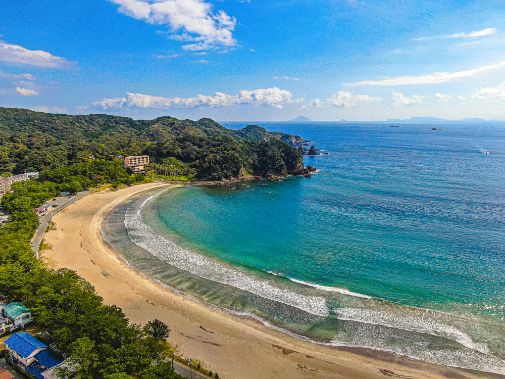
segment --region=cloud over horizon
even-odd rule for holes
[[[94,103],[93,106],[101,108],[105,110],[110,109],[123,109],[133,108],[150,109],[194,108],[199,107],[227,107],[244,104],[259,105],[269,106],[280,109],[286,104],[293,102],[291,91],[289,91],[273,87],[269,88],[252,90],[242,90],[236,95],[231,95],[221,92],[217,92],[213,95],[199,95],[192,97],[165,97],[136,93],[127,92],[124,97],[116,98],[104,98]]]
[[[24,96],[38,96],[39,94],[40,93],[36,90],[27,88],[19,87],[19,86],[15,89],[18,94]]]
[[[338,92],[331,97],[326,99],[326,103],[335,107],[342,108],[353,107],[366,104],[370,104],[380,102],[382,99],[379,97],[374,97],[369,95],[365,95],[357,94],[359,95],[354,95],[347,91],[336,91]]]
[[[481,88],[475,91],[472,97],[478,99],[498,100],[505,101],[505,82],[493,87],[492,86],[486,87]]]
[[[416,95],[408,96],[401,92],[393,92],[392,96],[393,100],[393,105],[396,106],[406,106],[410,105],[419,104],[423,102],[424,98],[423,96]]]
[[[460,32],[451,34],[435,36],[425,37],[420,37],[413,39],[416,41],[421,41],[437,39],[470,39],[486,37],[493,35],[497,33],[497,29],[492,27],[482,29],[470,32]]]

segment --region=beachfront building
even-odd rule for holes
[[[134,173],[144,173],[146,170],[146,166],[149,164],[150,160],[149,156],[145,155],[141,155],[143,156],[128,156],[124,158],[124,168],[129,170]]]
[[[9,320],[12,324],[15,329],[19,328],[23,328],[29,323],[33,321],[32,315],[29,309],[21,303],[13,302],[6,305],[3,305],[0,316]]]
[[[56,378],[55,372],[55,368],[63,364],[64,360],[61,358],[45,344],[28,333],[24,332],[18,332],[9,337],[5,342],[8,358],[9,361],[31,376],[37,379],[49,379]]]
[[[28,172],[30,173],[26,173],[12,176],[8,177],[0,177],[0,197],[5,194],[10,193],[12,184],[37,178],[39,174],[38,172]]]

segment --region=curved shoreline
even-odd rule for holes
[[[171,341],[179,345],[182,353],[189,357],[200,359],[222,377],[235,378],[278,377],[379,378],[386,376],[422,377],[427,378],[452,377],[468,378],[479,377],[493,377],[493,375],[439,366],[396,356],[392,354],[353,348],[334,348],[311,344],[266,327],[250,318],[239,317],[192,300],[186,296],[179,294],[133,270],[106,245],[101,237],[101,225],[106,213],[136,193],[167,185],[158,183],[131,187],[114,192],[89,194],[52,218],[57,228],[48,232],[45,237],[46,242],[53,247],[41,254],[51,267],[72,269],[92,284],[107,304],[119,305],[132,322],[144,323],[154,318],[166,321],[172,329]]]

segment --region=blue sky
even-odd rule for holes
[[[470,117],[505,120],[505,3],[501,1],[462,1],[270,0],[4,0],[0,6],[0,105],[52,112],[81,113],[108,113],[147,118],[163,115],[196,119],[207,116],[219,120],[286,120],[302,115],[318,120],[377,120],[418,116],[435,116],[456,119]]]

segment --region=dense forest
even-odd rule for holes
[[[219,180],[250,176],[262,177],[304,174],[302,155],[304,140],[299,137],[281,133],[271,133],[258,126],[249,126],[239,131],[228,129],[209,119],[202,119],[198,121],[180,120],[170,117],[163,117],[146,121],[107,115],[61,115],[42,113],[19,109],[0,108],[0,174],[8,172],[14,174],[29,171],[42,171],[93,160],[120,161],[122,156],[145,154],[150,156],[153,164],[163,166],[167,161],[180,167],[185,174],[199,180]]]
[[[229,130],[209,119],[203,119],[196,122],[165,117],[150,121],[136,121],[129,118],[102,115],[74,116],[39,113],[26,110],[0,108],[0,175],[7,176],[28,171],[41,171],[37,179],[13,184],[11,192],[1,197],[0,207],[11,216],[9,222],[0,227],[0,302],[20,301],[30,307],[43,340],[58,350],[69,362],[80,378],[96,378],[119,379],[138,378],[151,379],[180,377],[171,371],[170,359],[178,354],[167,341],[169,327],[156,319],[143,326],[130,323],[120,308],[105,305],[92,286],[72,271],[50,269],[37,260],[31,250],[30,242],[39,224],[39,220],[33,209],[63,192],[73,193],[107,184],[118,187],[154,180],[154,176],[149,174],[132,174],[122,167],[122,156],[147,153],[153,160],[151,169],[165,173],[174,173],[189,180],[220,180],[251,176],[269,177],[305,173],[302,157],[304,139],[281,133],[271,133],[257,126],[249,126],[238,131]]]
[[[104,305],[92,286],[73,272],[65,269],[57,270],[49,269],[36,259],[29,243],[40,222],[33,209],[59,194],[69,183],[76,182],[92,186],[110,182],[123,185],[132,184],[141,177],[132,176],[125,172],[116,173],[114,162],[94,161],[81,167],[66,166],[66,180],[48,181],[49,178],[60,178],[62,168],[45,171],[46,177],[38,180],[14,183],[12,192],[1,197],[1,208],[10,213],[10,221],[0,227],[0,302],[20,301],[29,307],[34,316],[37,329],[43,333],[39,336],[67,358],[78,378],[130,379],[135,378],[155,379],[180,377],[171,370],[170,362],[174,349],[166,340],[170,329],[160,321],[155,320],[143,326],[130,323],[120,308]]]

